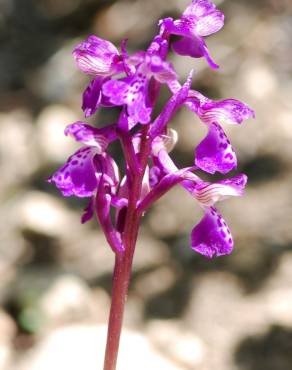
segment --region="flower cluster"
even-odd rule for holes
[[[159,33],[152,41],[146,51],[139,51],[132,55],[128,54],[126,40],[122,41],[120,51],[110,42],[92,35],[75,47],[73,53],[78,69],[93,78],[83,93],[82,107],[85,117],[91,116],[101,107],[120,107],[120,117],[116,123],[99,128],[94,127],[79,121],[69,125],[65,131],[65,135],[70,135],[84,146],[67,159],[67,163],[48,179],[55,184],[65,196],[88,197],[89,202],[82,217],[82,222],[89,220],[95,213],[111,247],[115,253],[123,253],[126,247],[123,236],[128,210],[131,204],[138,216],[142,216],[151,205],[175,185],[179,184],[197,201],[204,211],[204,215],[199,224],[194,227],[191,233],[191,247],[199,253],[209,258],[229,254],[233,247],[233,240],[229,228],[219,212],[215,207],[215,203],[228,197],[242,195],[247,179],[244,174],[217,182],[205,182],[195,172],[199,169],[211,174],[218,172],[224,175],[238,166],[234,150],[221,125],[226,124],[239,124],[255,115],[246,104],[234,99],[215,101],[209,99],[191,88],[192,72],[184,84],[180,84],[174,67],[167,59],[170,46],[176,54],[197,58],[204,57],[212,68],[219,68],[211,57],[205,41],[205,37],[220,30],[224,23],[224,15],[210,0],[193,0],[179,19],[166,18],[159,21]],[[207,135],[194,150],[194,163],[186,168],[178,169],[169,154],[178,139],[176,131],[167,127],[175,113],[182,105],[191,110],[207,128]],[[115,141],[120,141],[124,153],[125,165],[123,176],[115,161],[108,152],[108,146]],[[171,93],[171,97],[159,115],[153,118],[153,110],[162,84],[166,85]],[[173,40],[172,35],[178,36]]]

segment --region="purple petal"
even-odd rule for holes
[[[74,123],[67,126],[65,130],[65,135],[70,135],[74,137],[76,141],[81,142],[86,145],[93,146],[97,148],[97,153],[100,154],[105,151],[109,143],[109,141],[106,136],[102,134],[105,130],[96,128],[85,123],[79,121]]]
[[[97,78],[91,81],[85,90],[83,94],[82,109],[84,111],[85,117],[88,117],[94,114],[100,106],[107,106],[105,107],[112,106],[112,105],[107,97],[105,97],[102,93],[102,85],[109,79],[107,78],[101,78],[97,77]]]
[[[187,19],[189,22],[194,24],[194,30],[198,35],[203,36],[207,36],[218,31],[223,27],[224,23],[224,15],[221,11],[217,10],[215,4],[207,0],[198,0],[194,1],[189,5],[183,14],[183,18]]]
[[[246,120],[250,118],[255,117],[254,111],[245,104],[235,99],[227,99],[222,101],[213,101],[209,100],[201,105],[198,113],[200,117],[204,122],[209,123],[216,122],[220,123],[239,124]]]
[[[219,257],[217,256],[227,255],[231,253],[233,248],[233,240],[229,229],[227,225],[221,215],[214,207],[209,207],[211,208],[206,208],[204,216],[198,225],[196,225],[192,231],[191,236],[191,245],[192,249],[208,258]]]
[[[85,208],[83,212],[83,214],[81,218],[81,223],[83,224],[87,222],[93,217],[94,211],[94,197],[92,197],[89,202],[87,206]]]
[[[109,188],[110,192],[115,193],[119,183],[119,173],[117,165],[111,157],[104,152],[102,155],[98,154],[98,148],[88,146],[80,149],[67,159],[67,163],[48,179],[49,182],[54,182],[57,187],[63,194],[65,196],[90,197],[94,194],[98,186],[101,175],[102,175]]]
[[[97,78],[92,81],[89,84],[85,90],[83,94],[82,109],[84,111],[85,117],[88,117],[95,113],[98,108],[100,105],[102,93],[101,89],[104,79],[102,78]]]
[[[150,120],[150,117],[152,110],[151,108],[146,106],[147,94],[147,84],[148,82],[145,75],[140,73],[130,78],[126,78],[122,81],[118,80],[113,80],[106,82],[103,86],[103,93],[110,98],[111,102],[116,105],[127,105],[128,112],[129,116],[136,122],[139,122],[143,124],[147,124]]]
[[[110,42],[97,37],[93,35],[88,37],[85,41],[77,45],[73,52],[73,55],[80,70],[85,73],[90,75],[101,76],[109,76],[119,71],[119,55],[118,51],[114,45]]]
[[[226,135],[223,130],[219,124],[213,122],[211,125],[208,125],[208,132],[207,136],[203,140],[197,147],[195,151],[195,164],[201,169],[209,173],[213,174],[217,171],[223,174],[228,172],[237,166],[237,161],[235,153]]]
[[[194,16],[198,18],[202,17],[212,12],[216,9],[216,5],[210,1],[208,0],[192,0],[192,2],[186,9],[183,13],[184,16]]]
[[[207,36],[212,34],[218,31],[223,27],[224,23],[224,17],[223,13],[217,10],[216,10],[203,17],[197,21],[196,28],[196,33],[201,36]]]
[[[196,58],[205,57],[210,66],[214,69],[218,69],[219,67],[213,60],[211,57],[206,44],[203,38],[199,36],[193,36],[191,37],[183,37],[179,40],[173,43],[172,47],[175,52],[180,55],[188,56]]]
[[[108,97],[109,97],[111,103],[118,106],[121,105],[125,104],[125,100],[128,89],[128,83],[123,81],[117,80],[109,80],[103,85],[102,90],[104,94]]]
[[[98,184],[96,174],[97,170],[94,163],[93,158],[97,155],[97,148],[93,147],[83,147],[76,152],[71,156],[69,158],[66,164],[62,167],[54,174],[49,178],[48,182],[54,182],[58,189],[62,192],[64,196],[69,196],[74,195],[78,197],[88,197],[92,196]]]
[[[159,55],[162,60],[165,60],[168,52],[168,40],[166,40],[159,35],[158,35],[156,36],[155,36],[148,49],[147,50],[147,54],[150,55]]]
[[[145,97],[141,94],[140,94],[129,104],[128,105],[128,114],[132,117],[135,122],[139,122],[142,124],[146,124],[150,122],[150,121],[152,110],[151,108],[146,106],[145,101]]]
[[[193,189],[193,194],[202,206],[208,206],[208,207],[213,205],[217,202],[227,198],[231,196],[239,196],[243,195],[243,191],[247,181],[247,175],[242,174],[235,177],[228,179],[223,180],[215,183],[209,183],[203,182],[196,184],[194,184]]]

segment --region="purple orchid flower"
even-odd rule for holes
[[[100,106],[112,106],[103,94],[101,89],[104,82],[108,80],[111,76],[124,72],[124,67],[123,56],[118,51],[116,47],[110,42],[97,37],[91,34],[87,39],[76,46],[73,53],[78,68],[84,73],[94,77],[85,90],[83,96],[83,101],[82,108],[86,117],[88,117],[95,113]]]
[[[210,258],[231,253],[233,246],[233,241],[230,230],[217,209],[213,206],[217,202],[223,200],[231,196],[242,196],[247,180],[247,176],[243,174],[227,179],[213,183],[209,183],[202,180],[190,170],[179,170],[169,156],[162,139],[156,145],[153,153],[156,154],[158,166],[156,165],[160,169],[159,174],[164,173],[166,174],[155,186],[163,193],[168,190],[170,185],[178,183],[184,188],[198,201],[200,206],[204,209],[205,214],[202,220],[193,230],[191,236],[191,244],[193,249],[206,257]],[[148,206],[146,199],[143,206]],[[162,190],[162,181],[164,188]],[[149,199],[154,196],[150,195]]]
[[[159,83],[169,83],[177,79],[177,76],[171,64],[171,63],[164,61],[162,57],[164,50],[164,42],[159,42],[158,38],[156,38],[147,51],[138,53],[127,60],[128,65],[135,66],[134,71],[132,68],[132,75],[118,80],[108,80],[103,86],[103,94],[109,98],[110,103],[119,106],[127,106],[128,115],[136,122],[143,124],[149,123],[152,109],[151,99],[149,95],[149,84],[152,77]]]
[[[168,60],[171,34],[178,36],[179,40],[172,43],[172,48],[180,55],[186,55],[196,58],[204,57],[212,68],[219,68],[211,57],[204,38],[220,30],[224,23],[224,16],[210,0],[193,0],[179,19],[167,18],[160,20],[160,34],[154,37],[147,50],[129,55],[126,48],[127,40],[122,40],[120,51],[110,42],[92,35],[76,47],[72,53],[81,72],[94,77],[83,93],[82,108],[86,117],[93,115],[99,107],[121,107],[119,118],[116,123],[97,128],[80,121],[73,123],[66,128],[65,133],[84,145],[68,158],[67,162],[49,178],[49,182],[54,183],[64,196],[73,196],[90,199],[80,221],[87,222],[95,214],[108,243],[115,255],[112,301],[104,370],[115,370],[124,306],[128,288],[133,257],[141,219],[151,205],[176,185],[180,185],[200,206],[205,214],[191,232],[190,243],[192,250],[208,258],[227,255],[232,251],[234,242],[229,228],[217,208],[217,202],[233,196],[242,196],[248,178],[244,174],[214,182],[204,180],[196,174],[198,169],[205,171],[208,175],[218,172],[224,175],[237,166],[237,159],[234,150],[221,125],[227,123],[237,125],[254,116],[254,112],[245,104],[235,99],[213,101],[191,88],[192,71],[185,83],[181,85],[173,66]],[[169,125],[178,109],[184,106],[194,112],[208,129],[207,135],[195,149],[195,163],[179,169],[169,154],[178,140],[178,134]],[[162,84],[166,84],[172,95],[158,115],[152,117]],[[123,153],[124,165],[121,171],[107,150],[113,141],[119,141]]]
[[[191,91],[190,96],[191,96],[187,103],[188,107],[198,115],[202,122],[206,124],[208,129],[207,135],[197,147],[195,151],[195,164],[201,169],[209,173],[213,174],[217,171],[224,174],[237,167],[237,160],[235,152],[221,125],[225,123],[230,124],[240,124],[245,120],[255,117],[254,111],[245,104],[235,99],[228,99],[220,101],[213,101],[205,97],[201,94],[195,91]]]
[[[219,67],[212,59],[209,52],[206,44],[204,40],[204,37],[212,34],[220,30],[224,24],[224,17],[223,13],[216,9],[215,5],[210,0],[193,0],[191,4],[185,10],[180,19],[174,21],[172,18],[168,18],[162,19],[159,23],[163,32],[167,32],[170,34],[181,36],[180,40],[173,43],[172,47],[177,54],[190,56],[196,58],[205,57],[210,66],[215,69]]]

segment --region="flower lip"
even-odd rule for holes
[[[208,258],[212,258],[220,256],[227,255],[231,253],[233,248],[233,239],[230,231],[226,223],[221,215],[215,207],[205,208],[205,214],[200,223],[193,228],[191,235],[191,247],[197,252]]]

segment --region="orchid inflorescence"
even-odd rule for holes
[[[162,196],[176,184],[180,184],[199,202],[205,213],[200,223],[191,231],[191,248],[209,258],[229,254],[233,247],[233,240],[228,227],[214,204],[227,197],[242,195],[247,178],[243,173],[227,180],[211,183],[204,181],[194,172],[199,169],[211,174],[217,172],[225,174],[237,166],[237,159],[234,151],[220,123],[237,124],[255,115],[246,104],[234,99],[214,101],[191,89],[191,73],[186,82],[181,86],[173,66],[167,59],[170,45],[175,53],[196,58],[204,57],[213,69],[218,68],[209,53],[204,37],[219,31],[224,23],[224,15],[208,0],[193,0],[179,19],[166,18],[159,21],[159,34],[155,36],[147,50],[128,55],[126,47],[126,40],[121,41],[121,52],[110,42],[93,35],[77,45],[73,52],[76,63],[80,70],[93,78],[84,92],[82,107],[86,118],[92,115],[101,107],[122,107],[117,123],[98,128],[79,121],[69,125],[64,134],[72,136],[84,146],[73,154],[67,161],[48,181],[55,183],[64,196],[90,197],[81,222],[87,222],[95,212],[109,244],[115,253],[122,253],[126,248],[123,242],[123,234],[130,200],[129,196],[133,190],[134,178],[140,177],[141,181],[134,207],[138,215],[143,215],[152,203]],[[169,154],[177,140],[177,132],[167,127],[174,114],[183,105],[194,112],[207,127],[208,133],[195,150],[194,164],[188,168],[178,169]],[[124,153],[125,161],[125,174],[121,180],[118,166],[107,150],[109,145],[116,140],[120,140]],[[153,110],[162,84],[166,84],[172,95],[159,115],[153,119]],[[170,42],[170,35],[179,35],[178,41]],[[111,208],[115,209],[115,217],[112,221]]]

